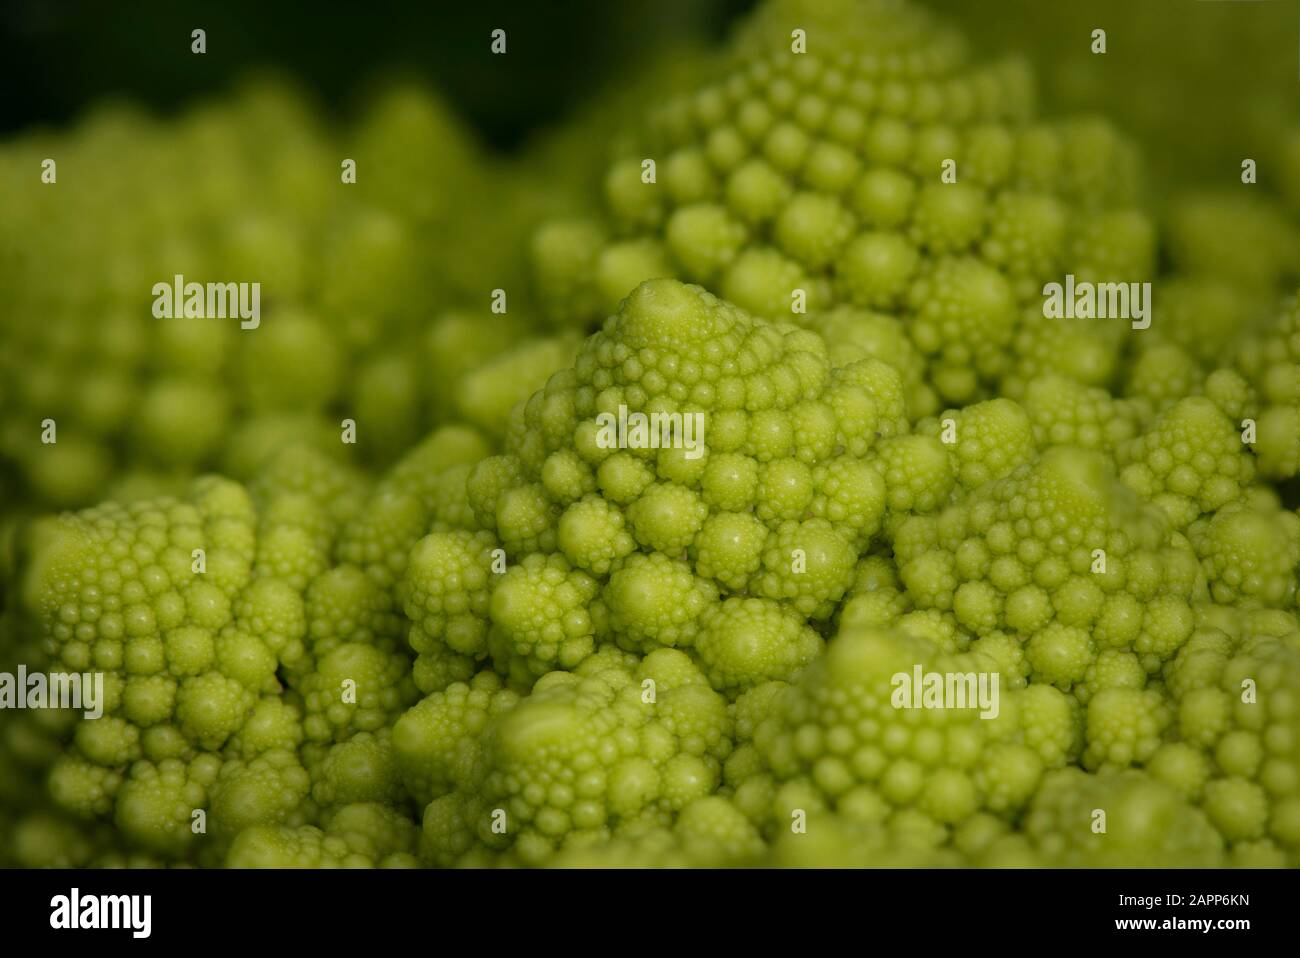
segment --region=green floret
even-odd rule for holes
[[[1177,270],[1189,274],[1224,278],[1248,291],[1276,289],[1283,277],[1293,275],[1300,264],[1300,234],[1279,210],[1263,199],[1241,191],[1219,193],[1195,193],[1183,196],[1171,209],[1165,240],[1169,254]]]
[[[431,515],[430,531],[447,531],[459,529],[477,530],[479,526],[468,497],[468,479],[473,470],[474,463],[458,463],[440,471],[428,489]]]
[[[849,349],[894,361],[908,352],[926,357],[925,381],[905,370],[914,416],[933,413],[934,394],[957,403],[983,398],[1015,358],[1009,350],[1025,305],[1038,298],[1042,285],[1068,272],[1087,277],[1149,276],[1155,243],[1150,220],[1136,211],[1136,154],[1102,120],[1030,125],[1032,81],[1018,61],[972,66],[959,38],[925,20],[910,6],[868,3],[815,10],[775,3],[755,17],[771,23],[737,44],[748,53],[731,61],[724,75],[655,109],[634,147],[608,167],[603,222],[555,223],[535,239],[534,270],[555,316],[588,326],[610,310],[631,284],[651,276],[671,276],[699,283],[749,311],[775,320],[804,313],[813,329],[825,322],[833,348],[848,342],[834,313],[840,307],[898,312],[913,347],[885,356],[875,331]],[[656,159],[661,180],[644,183],[638,173],[644,158]],[[791,54],[793,24],[808,31],[809,49]],[[1113,362],[1120,342],[1110,335],[1104,362]],[[623,262],[627,270],[601,268],[608,258]],[[897,40],[893,34],[895,21],[911,24]],[[621,276],[625,286],[609,286],[610,274]]]
[[[207,749],[219,748],[239,728],[255,704],[256,698],[252,691],[237,680],[216,672],[209,672],[202,675],[182,680],[175,694],[175,716],[179,727],[188,739]],[[273,677],[275,662],[268,656],[262,656],[258,671]],[[141,693],[141,698],[152,700],[156,690],[149,689]],[[255,645],[248,648],[255,656],[260,650]],[[146,710],[151,701],[144,703]]]
[[[918,348],[930,360],[932,381],[941,398],[950,402],[966,402],[978,398],[981,387],[998,379],[1018,317],[1012,289],[1000,272],[978,260],[964,257],[939,259],[910,287],[908,305],[916,313],[909,331]]]
[[[35,868],[77,868],[89,866],[108,843],[102,833],[87,834],[83,824],[40,809],[34,809],[5,829],[7,845],[5,855],[6,867]]]
[[[1279,480],[1295,476],[1300,469],[1300,444],[1296,439],[1300,432],[1296,427],[1300,419],[1300,298],[1291,296],[1275,321],[1242,337],[1236,345],[1235,365],[1254,387],[1263,408],[1257,413],[1257,436],[1254,448],[1261,473]]]
[[[900,813],[889,823],[846,815],[821,812],[810,816],[804,832],[795,832],[788,829],[777,837],[764,863],[770,866],[790,868],[935,868],[968,866],[971,862],[954,848],[940,847],[947,837],[947,830],[933,827],[923,816],[910,816]]]
[[[485,310],[476,312],[454,310],[439,314],[430,321],[424,333],[419,356],[427,370],[426,400],[434,422],[447,422],[455,417],[459,388],[468,373],[479,366],[508,351],[523,333],[521,325],[512,314],[497,314]]]
[[[1234,422],[1241,423],[1244,434],[1246,414],[1257,406],[1257,398],[1251,385],[1241,373],[1232,368],[1220,368],[1209,374],[1205,381],[1205,395],[1209,398]]]
[[[1286,477],[1300,474],[1300,444],[1293,440],[1300,432],[1300,404],[1271,406],[1261,413],[1257,425],[1258,433],[1255,450],[1261,473],[1273,477]]]
[[[441,643],[434,643],[429,651],[418,654],[412,666],[412,678],[419,692],[426,695],[445,689],[450,684],[460,681],[468,681],[478,670],[480,663],[473,657],[456,653]]]
[[[1069,626],[1059,623],[1052,623],[1034,633],[1027,643],[1027,658],[1033,669],[1032,675],[1035,680],[1048,682],[1067,690],[1077,683],[1082,683],[1097,654],[1097,650],[1092,638],[1085,629]]]
[[[849,593],[855,595],[881,589],[896,588],[900,585],[895,564],[886,555],[870,554],[860,559],[855,570],[854,580]]]
[[[1062,378],[1082,387],[1107,387],[1119,366],[1127,327],[1112,321],[1081,321],[1077,319],[1046,317],[1040,295],[1021,311],[1019,325],[1011,346],[1012,357],[999,383],[1001,395],[1024,404],[1030,384],[1040,379]],[[1053,281],[1060,282],[1059,273]]]
[[[253,572],[259,544],[252,500],[241,486],[208,478],[194,483],[186,500],[163,499],[105,506],[37,524],[24,542],[23,609],[37,633],[45,636],[59,670],[105,672],[104,719],[84,722],[74,737],[77,749],[57,774],[58,793],[85,811],[104,815],[111,806],[111,793],[131,762],[142,757],[154,762],[186,757],[190,749],[215,752],[241,733],[263,694],[279,694],[278,664],[303,664],[305,621],[301,596],[289,582]],[[73,778],[84,779],[83,799],[74,799]],[[260,734],[253,727],[243,739],[252,743]],[[284,493],[275,500],[280,503],[298,494]],[[73,755],[87,758],[99,772]]]
[[[452,514],[465,518],[465,503],[460,500],[458,489],[446,485],[447,479],[460,479],[465,467],[483,459],[489,450],[480,434],[463,426],[447,426],[433,432],[398,461],[369,494],[363,506],[341,532],[333,554],[337,561],[359,567],[386,589],[394,606],[398,605],[395,590],[402,577],[411,548],[437,522],[445,522]]]
[[[873,357],[833,370],[822,339],[806,330],[756,320],[699,289],[671,281],[651,281],[635,289],[600,331],[581,345],[573,362],[512,412],[503,455],[484,459],[468,471],[465,492],[476,522],[495,533],[509,561],[507,574],[489,582],[489,637],[495,667],[525,685],[551,668],[573,668],[602,641],[644,650],[692,643],[705,610],[722,590],[790,601],[805,616],[829,617],[844,591],[859,549],[871,542],[884,518],[885,485],[866,459],[879,440],[907,432],[903,383],[896,369]],[[536,592],[560,588],[553,612]],[[421,656],[447,654],[430,641]],[[475,655],[475,649],[452,643],[451,652]],[[529,624],[540,613],[551,626]]]
[[[223,765],[209,789],[209,827],[214,835],[232,839],[244,829],[257,825],[280,824],[300,825],[308,810],[304,805],[311,790],[311,776],[291,751],[271,750],[249,761],[234,758]]]
[[[784,458],[760,464],[756,514],[765,522],[781,521],[798,518],[807,514],[814,493],[812,471],[803,463],[796,459]]]
[[[143,849],[168,859],[184,858],[191,847],[201,840],[194,826],[198,820],[194,814],[206,808],[209,791],[223,766],[215,756],[201,756],[189,764],[171,758],[158,764],[138,762],[131,769],[130,775],[118,792],[115,807],[115,824],[125,838]]]
[[[902,633],[866,629],[841,632],[788,692],[781,696],[755,735],[755,744],[779,786],[769,810],[771,828],[787,830],[800,810],[812,821],[829,810],[886,824],[897,835],[920,826],[940,833],[984,809],[1008,813],[1030,800],[1044,766],[1037,753],[1019,741],[1019,724],[1009,696],[1002,696],[998,713],[983,720],[978,707],[922,708],[910,700],[914,668],[940,673],[984,673],[987,682],[990,659],[942,654],[930,641]]]
[[[50,799],[59,810],[77,818],[88,819],[105,816],[110,812],[123,779],[122,773],[95,764],[73,753],[65,753],[57,758],[49,770],[46,786]]]
[[[498,500],[495,518],[495,529],[503,545],[510,554],[523,556],[532,553],[546,553],[554,551],[556,538],[556,525],[559,515],[558,506],[549,499],[545,487],[538,482],[510,488],[503,492]]]
[[[908,427],[905,410],[906,404],[901,377],[895,369],[884,362],[870,359],[835,368],[831,377],[831,387],[826,398],[841,423],[836,435],[836,445],[843,445],[853,455],[864,456],[871,445],[870,424],[874,418],[875,438],[889,438],[907,433]],[[811,414],[819,410],[808,410],[799,420],[799,426],[808,431],[812,437],[820,438]],[[859,418],[867,428],[857,429]]]
[[[1209,399],[1195,397],[1180,400],[1159,416],[1147,432],[1118,448],[1122,480],[1144,497],[1160,504],[1176,528],[1183,528],[1203,514],[1212,513],[1238,497],[1254,477],[1254,466],[1233,425]]]
[[[537,296],[546,315],[561,322],[566,321],[570,312],[583,316],[596,316],[603,307],[598,289],[591,279],[597,258],[609,239],[600,224],[582,219],[556,219],[540,225],[529,241],[529,255]]]
[[[773,680],[789,680],[822,652],[823,640],[798,614],[779,603],[764,599],[731,597],[707,614],[695,643],[696,652],[712,686],[719,691],[730,692],[752,688]]]
[[[241,728],[228,741],[224,751],[227,756],[249,759],[273,749],[295,751],[304,741],[301,710],[297,703],[284,698],[269,695],[263,697],[252,709]]]
[[[214,383],[192,382],[176,378],[164,378],[153,383],[143,394],[136,412],[133,439],[143,457],[159,462],[164,467],[193,469],[213,455],[228,427],[231,403],[221,387]]]
[[[670,255],[681,265],[684,276],[692,282],[705,283],[716,279],[721,272],[730,266],[739,250],[748,238],[746,226],[723,206],[710,202],[699,202],[684,206],[674,212],[665,225],[665,238]],[[545,264],[539,264],[543,273],[548,272]]]
[[[342,838],[352,852],[364,855],[382,868],[419,868],[419,861],[415,854],[419,838],[419,828],[406,811],[378,803],[354,803],[333,809],[324,814],[322,822],[326,834],[332,838]]]
[[[696,492],[673,483],[651,485],[628,507],[627,515],[637,541],[647,550],[674,556],[681,555],[691,542],[709,511]],[[760,496],[763,490],[760,483]]]
[[[417,495],[412,492],[391,487],[381,488],[367,501],[365,511],[344,529],[336,549],[337,557],[343,562],[357,566],[390,590],[399,581],[411,547],[429,527],[429,514]]]
[[[308,508],[314,506],[319,514],[328,523],[321,531],[333,533],[339,523],[345,523],[360,513],[369,489],[367,480],[360,474],[326,454],[305,444],[298,443],[279,451],[263,463],[249,485],[249,492],[258,504],[273,504],[287,499],[287,507]]]
[[[1205,814],[1185,801],[1173,787],[1135,770],[1090,775],[1077,768],[1067,768],[1048,774],[1025,819],[1025,830],[1047,863],[1068,867],[1214,867],[1224,865],[1224,842]]]
[[[374,862],[364,854],[352,851],[344,838],[326,835],[321,829],[314,826],[287,827],[270,825],[258,825],[243,830],[233,842],[224,862],[225,867],[240,869],[280,869],[359,868],[374,867]]]
[[[304,704],[304,733],[309,741],[318,742],[343,741],[358,732],[373,732],[390,725],[418,696],[411,673],[409,656],[399,651],[388,651],[357,643],[347,643],[339,646],[319,660],[313,670],[303,678],[298,688]]]
[[[559,520],[557,540],[559,548],[574,566],[596,575],[607,575],[614,562],[626,556],[636,548],[636,544],[627,528],[626,518],[618,506],[593,493],[570,505]]]
[[[1017,707],[1020,714],[1024,743],[1038,754],[1046,768],[1059,768],[1077,761],[1084,742],[1084,713],[1077,699],[1050,685],[1040,683],[1028,686],[1017,698]]]
[[[519,695],[503,686],[502,680],[493,672],[481,672],[467,683],[457,682],[427,697],[405,713],[393,727],[392,740],[399,771],[408,793],[422,805],[463,785],[471,783],[481,754],[481,736],[489,721],[519,704]]]
[[[499,576],[494,571],[495,540],[491,533],[459,531],[436,532],[422,538],[412,550],[400,588],[403,609],[411,624],[409,638],[413,649],[420,655],[432,654],[440,645],[462,655],[482,657],[486,652],[489,605],[493,582]]]
[[[1280,639],[1247,626],[1241,639],[1213,628],[1198,634],[1199,641],[1188,645],[1168,669],[1170,687],[1176,701],[1178,733],[1188,747],[1163,759],[1162,773],[1199,804],[1234,852],[1249,842],[1256,850],[1283,857],[1292,867],[1300,854],[1300,798],[1300,751],[1297,746],[1295,703],[1300,684],[1300,652],[1295,645],[1295,630]],[[1294,627],[1294,618],[1280,625]]]
[[[1252,294],[1233,281],[1200,271],[1186,275],[1176,274],[1162,278],[1153,324],[1149,332],[1156,343],[1168,342],[1177,346],[1180,351],[1195,358],[1202,366],[1212,367],[1235,353],[1242,331],[1250,328],[1256,319],[1256,314],[1267,308],[1259,295]]]
[[[392,610],[384,592],[377,582],[353,565],[338,565],[316,577],[307,588],[303,601],[303,611],[306,621],[306,637],[313,654],[318,657],[327,654],[339,645],[350,642],[388,647],[394,647],[401,637],[403,623]]]
[[[1185,742],[1167,742],[1159,747],[1146,761],[1146,770],[1161,781],[1176,788],[1184,798],[1194,801],[1198,799],[1210,774],[1210,762],[1204,753],[1193,744]]]
[[[1152,410],[1163,411],[1181,399],[1193,396],[1203,391],[1204,372],[1201,364],[1193,355],[1176,343],[1144,340],[1142,345],[1126,371],[1123,396],[1143,402]]]
[[[102,716],[96,721],[78,723],[74,733],[74,739],[82,755],[99,765],[107,766],[124,765],[140,756],[140,728],[120,718]]]
[[[988,230],[982,248],[985,257],[1014,277],[1018,285],[1032,284],[1039,276],[1053,276],[1064,259],[1067,226],[1069,217],[1067,208],[1059,199],[1048,194],[1010,190],[1000,194],[988,211]]]
[[[504,433],[512,407],[518,402],[527,399],[535,389],[543,385],[551,373],[570,362],[578,339],[571,333],[527,341],[475,368],[462,378],[456,390],[456,408],[463,420],[480,428],[489,436],[498,436]]]
[[[650,465],[630,453],[619,451],[601,461],[597,470],[597,480],[600,492],[608,500],[620,505],[627,505],[635,501],[638,496],[653,483],[655,474]]]
[[[960,410],[946,410],[937,417],[918,424],[917,432],[927,436],[938,437],[948,451],[958,484],[967,492],[971,492],[988,482],[1004,477],[1033,458],[1037,450],[1030,418],[1022,407],[1010,399],[999,398],[972,405]]]
[[[1242,777],[1231,777],[1212,780],[1205,787],[1202,807],[1221,834],[1229,841],[1234,843],[1264,838],[1268,829],[1271,810],[1267,793],[1259,784]]]
[[[933,390],[924,380],[925,362],[907,336],[904,326],[892,316],[850,306],[841,306],[829,311],[808,316],[807,324],[821,335],[827,344],[829,358],[835,366],[845,366],[863,359],[873,358],[887,363],[898,371],[905,387],[909,419],[918,419],[932,413],[937,405]]]
[[[707,519],[695,539],[692,549],[696,572],[703,577],[713,579],[732,592],[743,592],[750,579],[759,569],[768,533],[767,527],[750,512],[719,512]]]
[[[1108,687],[1096,692],[1088,701],[1086,733],[1087,745],[1082,758],[1085,767],[1091,770],[1118,768],[1145,763],[1159,747],[1161,736],[1172,719],[1170,705],[1158,690]]]
[[[997,663],[1001,680],[1007,688],[1021,689],[1026,687],[1032,668],[1026,656],[1024,647],[1018,638],[1001,631],[992,631],[972,640],[968,635],[964,636],[965,640],[964,650],[989,657]],[[1053,686],[1035,685],[1035,689],[1051,689],[1056,692]]]
[[[400,804],[405,796],[389,729],[381,729],[378,733],[361,732],[346,741],[327,746],[313,744],[304,750],[304,759],[312,778],[311,798],[321,808],[367,802],[393,806]]]
[[[1033,424],[1034,436],[1039,448],[1056,445],[1098,449],[1112,453],[1137,433],[1139,421],[1138,409],[1122,400],[1117,400],[1103,389],[1086,386],[1059,376],[1049,375],[1033,381],[1027,387],[1023,404]]]
[[[214,644],[217,660],[230,666],[227,673],[255,689],[273,691],[275,687],[270,673],[274,668],[273,657],[293,672],[301,671],[307,662],[308,630],[307,609],[300,591],[285,579],[262,577],[253,580],[234,604],[235,623],[218,636]],[[189,652],[207,653],[206,642],[199,640],[190,648],[190,638],[198,638],[191,632],[184,633],[180,642],[177,629],[167,637],[168,655],[178,655],[178,662],[187,659]],[[258,648],[259,640],[271,657]],[[318,598],[322,590],[315,590]]]
[[[777,249],[746,250],[737,256],[719,283],[719,291],[725,298],[759,315],[777,317],[795,304],[800,290],[807,298],[807,303],[814,308],[824,308],[831,300],[824,281],[810,277],[801,264]],[[774,194],[769,198],[778,206],[784,197]],[[658,275],[669,273],[672,267],[666,263]],[[765,219],[769,216],[765,210],[757,213]]]
[[[932,512],[946,504],[955,480],[953,465],[943,444],[935,437],[918,434],[891,438],[881,443],[874,461],[884,479],[889,509],[895,513],[919,512]]]
[[[761,835],[734,804],[720,796],[709,796],[692,802],[683,808],[672,827],[650,826],[630,836],[586,843],[577,843],[563,849],[547,863],[548,867],[567,868],[685,868],[739,867],[758,863],[764,846]]]
[[[972,184],[959,182],[950,184],[931,182],[922,186],[917,196],[908,237],[921,248],[937,255],[962,253],[970,249],[983,235],[987,216],[987,197],[982,189]]]
[[[931,609],[929,610],[911,610],[900,616],[895,624],[896,629],[912,636],[930,641],[936,648],[945,653],[953,653],[967,650],[970,640],[970,635],[962,631],[953,615]]]
[[[457,859],[481,862],[485,851],[508,852],[521,863],[544,862],[556,849],[652,825],[670,825],[679,811],[717,787],[722,761],[731,748],[726,702],[680,652],[660,650],[635,669],[608,665],[582,674],[554,673],[539,681],[530,696],[489,723],[483,735],[483,757],[474,780],[461,790],[431,803],[425,813],[423,846],[425,859],[445,864]]]
[[[912,604],[903,591],[893,562],[881,556],[866,556],[859,561],[854,580],[839,613],[839,625],[842,629],[891,626],[900,616],[912,610]]]
[[[1105,649],[1100,652],[1089,666],[1083,681],[1072,691],[1081,703],[1088,704],[1094,695],[1101,691],[1115,689],[1140,690],[1146,686],[1147,675],[1139,657],[1132,652],[1116,649]]]
[[[1260,500],[1240,499],[1189,528],[1188,535],[1199,557],[1215,601],[1225,604],[1235,603],[1283,608],[1293,605],[1300,562],[1300,516],[1279,508],[1267,495]]]
[[[745,763],[751,762],[756,756],[752,746],[754,734],[789,686],[787,682],[778,680],[764,682],[737,695],[731,707],[735,738],[738,747],[727,760],[726,782],[736,784],[731,772],[739,758]],[[748,748],[748,754],[741,756],[741,748]]]
[[[264,325],[242,350],[236,376],[241,393],[249,404],[259,410],[281,409],[310,410],[322,409],[335,399],[340,387],[342,364],[340,345],[332,329],[295,310],[284,310],[267,317]]]
[[[751,591],[767,598],[786,601],[807,618],[827,619],[851,582],[856,555],[854,550],[827,520],[814,518],[802,522],[790,521],[769,532],[762,554],[762,568],[751,580]]]
[[[687,563],[675,561],[660,553],[630,555],[610,576],[601,593],[601,599],[608,612],[607,626],[620,646],[632,650],[649,651],[661,646],[683,647],[692,645],[710,612],[717,602],[717,589],[711,582],[694,575]]]
[[[499,667],[506,669],[521,668],[534,679],[555,667],[573,668],[593,652],[595,627],[588,607],[599,591],[599,584],[585,573],[570,568],[561,555],[532,554],[519,564],[511,566],[492,591],[489,614],[496,631],[489,640],[493,657]]]
[[[874,230],[862,232],[847,243],[835,265],[836,282],[840,298],[859,308],[894,310],[898,308],[920,261],[919,252],[905,237],[892,232]]]
[[[814,494],[808,509],[813,516],[827,520],[856,550],[864,548],[880,530],[887,503],[886,483],[870,461],[842,458],[819,465],[813,475]]]
[[[521,477],[521,470],[519,460],[512,456],[490,456],[474,464],[466,478],[466,497],[478,526],[492,530],[496,525],[496,510],[502,493],[518,483]]]
[[[272,513],[268,513],[259,527],[258,543],[253,572],[259,577],[268,577],[287,585],[298,595],[310,582],[328,568],[329,562],[327,540],[320,532],[324,523],[313,507],[300,501],[292,504],[306,506],[305,515],[296,515],[287,521]]]
[[[1119,481],[1101,453],[1056,446],[1004,478],[985,485],[935,517],[909,517],[894,530],[894,549],[904,587],[918,608],[953,609],[978,636],[994,629],[1024,636],[1032,680],[1049,682],[1067,690],[1083,681],[1098,653],[1108,648],[1136,652],[1148,674],[1176,653],[1193,629],[1192,603],[1205,589],[1196,558],[1186,540],[1170,530],[1162,514],[1143,503]],[[967,588],[980,590],[967,599]]]

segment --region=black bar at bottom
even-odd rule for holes
[[[1150,945],[1193,937],[1227,947],[1252,935],[1295,940],[1297,871],[760,871],[172,871],[0,871],[0,924],[9,942],[37,938],[86,945],[130,946],[138,942],[214,946],[283,940],[296,946],[389,946],[416,940],[435,949],[463,949],[475,941],[494,950],[508,943],[528,947],[586,941],[589,945],[723,943],[729,952],[750,943],[769,949],[777,938],[816,947],[840,939],[869,947],[907,939],[919,945],[968,940],[1033,942],[1035,934],[1052,935],[1051,941],[1129,940]],[[144,899],[116,896],[148,896],[148,938],[144,938]],[[86,923],[113,924],[119,928],[71,928]]]

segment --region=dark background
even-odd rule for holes
[[[507,148],[564,113],[637,59],[673,38],[718,38],[755,0],[512,0],[438,0],[400,3],[387,0],[306,3],[269,0],[75,2],[71,0],[0,0],[0,134],[34,125],[64,125],[105,94],[125,96],[166,115],[198,96],[218,93],[249,68],[270,66],[298,79],[329,108],[347,113],[371,80],[391,72],[424,76],[436,84],[491,143]],[[496,57],[488,51],[492,29],[507,30],[508,55]],[[207,54],[199,57],[190,52],[191,31],[198,26],[207,31]]]
[[[271,67],[296,80],[336,116],[355,117],[375,81],[394,73],[426,78],[492,144],[505,150],[516,146],[625,76],[639,76],[639,61],[682,41],[715,42],[758,0],[290,0],[0,0],[0,137],[34,126],[65,127],[88,107],[106,97],[125,97],[166,117],[197,98],[222,94],[234,81],[256,68]],[[1300,96],[1300,0],[919,0],[964,30],[982,57],[1004,50],[1027,54],[1037,64],[1041,105],[1045,114],[1100,111],[1142,140],[1156,187],[1237,176],[1240,155],[1259,155],[1276,137],[1278,115],[1294,116]],[[1103,59],[1090,55],[1090,30],[1099,24],[1110,29],[1110,48]],[[499,26],[508,32],[508,56],[490,54],[490,32]],[[208,54],[190,54],[190,32],[197,26],[207,30]]]

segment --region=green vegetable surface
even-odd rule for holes
[[[103,675],[102,717],[75,708],[0,712],[0,865],[110,867],[1300,866],[1300,212],[1285,174],[1246,184],[1235,168],[1152,185],[1144,157],[1170,119],[1059,113],[1039,107],[1029,59],[991,54],[921,5],[900,0],[766,0],[716,49],[691,49],[604,93],[564,127],[512,156],[490,154],[435,95],[410,84],[376,91],[355,119],[328,124],[304,94],[266,77],[166,121],[117,105],[0,144],[0,670]],[[265,315],[254,330],[232,319],[156,318],[148,291],[183,273],[188,280],[260,281]],[[1045,286],[1150,284],[1149,318],[1048,318]],[[1300,170],[1284,110],[1259,156]],[[55,157],[56,184],[39,182],[41,160]]]

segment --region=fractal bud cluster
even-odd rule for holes
[[[488,149],[432,90],[408,81],[377,87],[351,119],[329,116],[291,82],[262,75],[162,120],[126,103],[101,104],[64,129],[23,131],[0,144],[0,865],[27,867],[1300,867],[1300,109],[1268,90],[1185,177],[1169,174],[1169,119],[1126,106],[1134,69],[1111,67],[1105,42],[1155,42],[1147,6],[1109,2],[1000,33],[939,0],[764,0],[712,45],[647,60],[550,133],[507,155]],[[93,702],[33,701],[19,676],[82,677]],[[1225,60],[1250,57],[1255,33],[1222,30],[1207,39]],[[505,33],[481,38],[486,56],[511,56]],[[213,283],[230,292],[230,311],[208,316]]]

